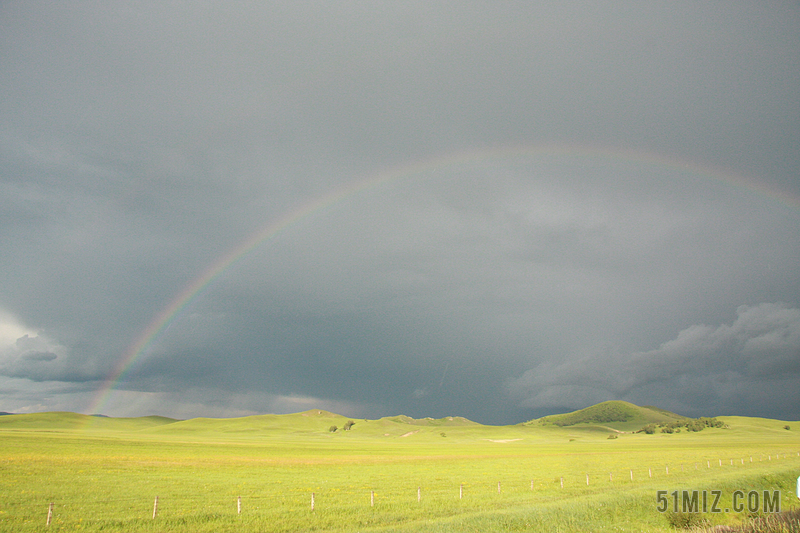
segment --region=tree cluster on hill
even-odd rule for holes
[[[681,431],[681,428],[685,428],[687,431],[696,432],[701,431],[707,427],[718,428],[722,428],[726,427],[724,423],[713,417],[701,417],[697,419],[686,418],[662,424],[651,423],[646,425],[636,433],[653,434],[660,430],[661,433],[676,433]]]
[[[342,429],[345,431],[349,431],[355,423],[353,420],[348,420],[344,425]],[[331,425],[329,429],[330,432],[334,432],[338,431],[339,427],[335,425]]]

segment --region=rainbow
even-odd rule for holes
[[[168,328],[171,322],[219,276],[254,250],[300,221],[324,211],[342,200],[398,179],[452,166],[513,157],[545,155],[608,159],[642,163],[683,172],[689,172],[772,198],[795,209],[800,209],[800,198],[776,187],[741,176],[724,169],[701,165],[653,153],[623,149],[569,145],[537,145],[487,148],[438,156],[395,167],[356,181],[298,207],[260,229],[214,262],[211,266],[180,291],[175,298],[156,315],[128,349],[117,361],[113,369],[102,382],[85,412],[90,413],[99,413],[108,401],[117,384],[122,381],[141,355],[147,351]]]

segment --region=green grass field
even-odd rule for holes
[[[49,531],[251,531],[278,532],[301,531],[671,531],[667,514],[656,511],[657,490],[722,490],[721,507],[730,506],[733,490],[781,490],[783,511],[800,506],[794,490],[800,470],[800,423],[737,417],[719,417],[728,427],[670,434],[617,433],[632,420],[596,422],[582,419],[571,427],[539,422],[513,426],[483,426],[459,418],[435,420],[394,417],[368,421],[355,419],[351,431],[328,431],[333,424],[342,429],[348,418],[317,410],[291,415],[268,415],[234,419],[198,419],[179,421],[156,417],[125,419],[90,417],[66,412],[0,416],[0,531],[42,531],[45,527],[50,502],[54,503]],[[747,518],[746,511],[703,515],[712,524],[737,523]],[[152,517],[157,496],[157,516]]]

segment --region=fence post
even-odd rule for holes
[[[667,464],[666,469],[666,475],[669,475],[669,468]]]
[[[652,472],[650,466],[648,469],[649,477],[652,478]]]
[[[560,483],[562,490],[564,486],[563,477],[563,475],[560,479]]]
[[[417,495],[417,499],[419,503],[421,500],[421,487],[418,487]]]
[[[501,482],[498,481],[497,490],[499,495],[501,492]]]
[[[311,494],[311,510],[314,511],[315,505],[315,494],[313,491]]]
[[[158,500],[158,496],[156,496],[154,501],[154,505],[152,519],[155,519],[157,514]]]
[[[586,483],[588,487],[589,484],[589,475],[590,474],[586,473]]]
[[[459,489],[459,499],[462,499],[463,497],[463,483],[461,483]]]
[[[237,514],[241,514],[241,496],[238,496],[237,501]]]
[[[48,526],[50,525],[52,517],[54,505],[53,501],[49,503],[46,525]]]
[[[371,491],[370,496],[370,503],[371,507],[374,507],[374,491]]]
[[[632,482],[633,480],[633,473],[631,468],[630,473],[630,478]]]

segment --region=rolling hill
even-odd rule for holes
[[[643,407],[624,401],[607,401],[574,412],[548,416],[527,422],[526,425],[537,425],[542,426],[553,425],[561,427],[595,427],[620,431],[636,431],[648,424],[663,424],[687,418],[672,412],[651,406]]]
[[[562,438],[568,432],[572,438],[578,435],[633,433],[648,425],[665,425],[690,419],[669,411],[651,406],[642,407],[623,401],[608,401],[569,413],[551,415],[512,426],[495,426],[485,425],[457,416],[417,419],[403,415],[384,417],[376,420],[354,419],[324,410],[316,409],[290,414],[270,414],[231,418],[197,418],[181,420],[157,416],[130,418],[102,417],[65,412],[49,412],[0,416],[0,431],[93,431],[134,432],[144,435],[198,439],[211,437],[240,439],[286,437],[294,439],[312,436],[316,439],[339,438],[398,438],[411,437],[411,439],[448,437],[509,442],[520,440]],[[740,417],[722,417],[728,423],[759,430],[764,426],[783,435],[785,423],[778,421]],[[352,425],[351,431],[344,431],[345,425]]]
[[[8,429],[21,430],[29,429],[34,430],[38,429],[81,430],[89,428],[104,430],[138,431],[176,422],[175,419],[158,416],[151,416],[127,418],[100,417],[69,412],[42,412],[40,413],[18,414],[11,414],[0,417],[0,430]]]
[[[482,428],[487,427],[462,417],[447,417],[439,419],[428,418],[416,419],[403,415],[392,416],[374,420],[354,419],[320,409],[313,409],[304,412],[278,415],[272,414],[223,419],[198,418],[175,422],[171,424],[152,428],[149,432],[165,435],[215,434],[241,437],[277,435],[289,436],[316,435],[326,436],[346,434],[377,437],[406,436],[421,433],[434,433],[439,436],[443,429],[454,428]],[[349,423],[353,425],[350,431],[345,432],[344,428]],[[335,426],[337,431],[330,431]]]

